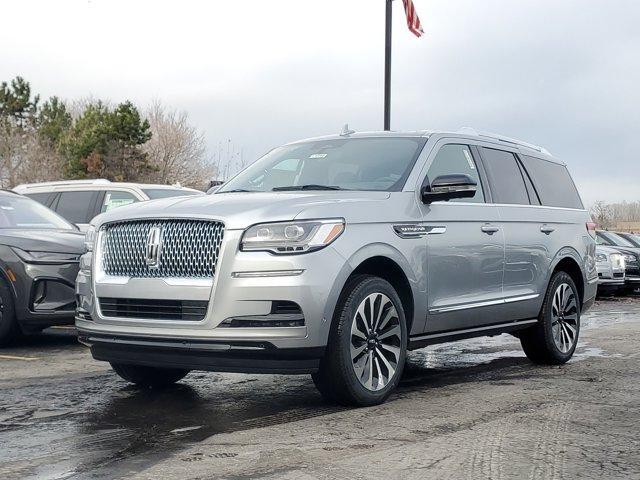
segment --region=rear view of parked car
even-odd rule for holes
[[[594,228],[565,165],[539,147],[491,134],[432,132],[347,133],[296,142],[275,149],[223,185],[215,194],[182,200],[171,199],[128,206],[99,215],[87,233],[88,252],[77,280],[79,307],[76,322],[80,341],[90,346],[94,358],[109,362],[121,377],[140,386],[159,386],[178,381],[193,370],[265,373],[310,374],[325,398],[349,405],[373,405],[384,401],[399,384],[408,350],[465,338],[510,333],[519,337],[526,355],[537,364],[563,364],[571,358],[578,342],[581,313],[593,303],[597,286]]]
[[[596,261],[598,276],[598,295],[610,295],[624,289],[625,285],[625,255],[621,252],[611,247],[600,245],[596,246]]]
[[[126,205],[142,201],[174,197],[200,195],[204,192],[188,188],[164,185],[113,182],[102,179],[96,180],[62,181],[18,185],[13,190],[37,201],[50,208],[84,231],[92,218],[101,213]]]
[[[53,325],[73,324],[75,310],[75,281],[78,271],[79,256],[84,252],[84,235],[64,219],[37,202],[15,193],[2,191],[0,195],[0,345],[5,344],[21,333],[32,333]]]

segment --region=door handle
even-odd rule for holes
[[[547,225],[543,225],[540,227],[540,231],[545,234],[547,235],[551,234],[555,230],[554,228]]]
[[[497,226],[489,225],[483,225],[481,228],[482,232],[486,233],[489,235],[491,235],[499,231],[499,228]]]

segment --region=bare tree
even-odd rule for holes
[[[597,224],[599,228],[607,229],[612,227],[614,224],[613,210],[610,205],[606,204],[604,201],[600,200],[594,203],[591,208],[590,211],[592,218]]]
[[[179,183],[185,186],[197,187],[202,188],[212,176],[217,173],[214,163],[206,154],[206,146],[203,133],[199,131],[189,123],[187,113],[167,109],[158,101],[154,101],[147,113],[147,118],[150,122],[152,137],[144,146],[150,162],[158,171],[151,180],[161,183]]]
[[[62,177],[62,161],[56,149],[47,141],[41,138],[36,131],[5,127],[0,134],[0,188],[12,188],[19,184],[54,180]]]

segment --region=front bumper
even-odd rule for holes
[[[14,302],[16,317],[23,330],[39,330],[50,326],[73,324],[76,303],[74,286],[79,267],[77,262],[49,264],[45,263],[27,263],[23,261],[8,247],[2,246],[0,254],[4,277],[8,279],[14,295]]]
[[[264,252],[241,252],[238,247],[242,231],[226,229],[214,280],[208,284],[157,278],[132,278],[118,283],[101,275],[94,264],[95,279],[89,270],[84,269],[79,273],[76,288],[79,309],[76,318],[76,326],[85,342],[91,345],[95,357],[102,360],[113,361],[107,351],[119,352],[132,362],[139,351],[150,355],[149,348],[161,355],[148,362],[155,364],[167,355],[184,363],[195,354],[195,365],[202,369],[237,368],[229,371],[253,371],[249,363],[256,363],[255,368],[262,370],[261,362],[270,358],[296,356],[300,351],[317,353],[326,346],[333,310],[340,292],[341,282],[350,274],[350,267],[341,255],[331,246],[315,252],[300,255],[280,256]],[[198,321],[164,320],[157,318],[117,318],[104,315],[95,298],[174,299],[194,301],[209,301],[205,318]],[[248,318],[268,315],[275,301],[296,303],[304,315],[304,325],[284,327],[225,327],[225,322],[237,318]],[[225,360],[222,365],[201,365],[200,356],[223,357],[242,358],[241,367]],[[264,276],[238,277],[238,272],[272,272]],[[277,273],[285,271],[295,271],[300,273],[282,276]],[[141,341],[155,342],[152,346],[142,346]],[[254,346],[248,354],[245,345]],[[306,365],[305,372],[316,367]],[[121,352],[135,350],[135,355]],[[135,345],[130,343],[131,338],[137,339]]]
[[[199,339],[184,339],[156,338],[125,336],[99,335],[79,328],[79,341],[90,347],[93,357],[98,360],[114,363],[142,365],[155,367],[226,372],[282,374],[303,374],[316,372],[321,358],[325,349],[321,347],[312,348],[280,349],[268,342],[245,341],[241,342],[216,342]]]

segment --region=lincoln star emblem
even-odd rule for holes
[[[152,227],[148,233],[145,260],[148,267],[154,269],[159,269],[162,246],[162,229],[159,227]]]

